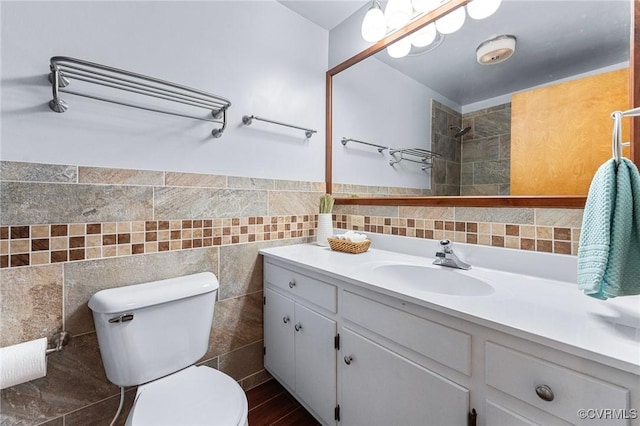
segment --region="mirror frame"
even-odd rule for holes
[[[335,204],[342,205],[414,206],[454,206],[477,207],[542,207],[565,208],[584,208],[587,196],[441,196],[419,197],[379,197],[335,198]],[[467,4],[471,0],[450,0],[448,3],[417,19],[361,52],[327,71],[326,76],[326,115],[325,130],[326,134],[325,165],[326,193],[332,193],[332,145],[332,81],[334,76],[380,51],[401,38],[412,33],[454,10]],[[630,64],[629,69],[630,108],[640,107],[640,0],[634,0],[630,2],[631,14]],[[640,118],[628,117],[631,121],[630,158],[636,165],[640,164]]]

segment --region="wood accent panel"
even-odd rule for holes
[[[629,69],[622,69],[515,94],[512,98],[511,179],[511,194],[516,195],[574,195],[587,193],[593,176],[600,165],[612,156],[611,149],[612,122],[610,115],[612,111],[629,109]],[[629,140],[629,121],[623,123],[623,140]],[[625,148],[624,156],[629,156],[629,151]]]

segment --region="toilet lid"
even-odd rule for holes
[[[164,425],[168,426],[241,425],[246,421],[247,411],[247,402],[245,394],[239,384],[230,377],[214,369],[203,366],[192,366],[183,370],[139,387],[135,404],[129,416],[127,424],[156,426]]]

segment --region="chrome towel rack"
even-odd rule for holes
[[[387,147],[380,145],[362,141],[350,138],[345,138],[344,136],[341,140],[342,146],[346,146],[348,142],[353,142],[370,146],[376,147],[379,153],[381,153],[385,150],[389,149],[389,147]]]
[[[632,109],[625,111],[616,111],[611,114],[611,117],[614,121],[613,129],[612,134],[612,155],[618,165],[622,156],[622,148],[626,146],[630,146],[630,142],[622,143],[622,117],[635,117],[640,116],[640,107],[637,108]]]
[[[222,97],[174,83],[116,68],[69,57],[55,56],[50,59],[50,70],[49,79],[52,85],[53,98],[49,103],[49,107],[56,112],[63,113],[69,108],[67,102],[60,98],[60,92],[88,98],[150,111],[220,124],[223,126],[213,130],[212,135],[217,138],[221,136],[225,129],[227,122],[226,111],[231,105],[230,101]],[[197,115],[164,109],[158,107],[134,104],[124,100],[113,99],[96,94],[79,92],[67,88],[75,80],[139,95],[143,98],[150,97],[173,103],[176,103],[210,111],[211,118]]]
[[[242,118],[243,124],[247,125],[251,125],[253,120],[263,121],[266,122],[278,125],[292,128],[304,131],[307,139],[313,137],[311,136],[318,131],[294,125],[284,123],[260,117],[253,115],[249,116],[245,114]]]
[[[418,148],[403,148],[399,149],[390,149],[389,154],[395,157],[388,162],[392,167],[396,164],[402,161],[406,161],[423,164],[421,170],[425,171],[433,166],[433,159],[440,157],[440,155],[429,150]]]

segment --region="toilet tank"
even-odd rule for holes
[[[214,305],[219,284],[215,275],[209,271],[181,277],[98,291],[91,297],[88,304],[93,313],[100,351],[107,377],[111,382],[119,386],[132,386],[148,382],[167,375],[193,364],[206,353],[213,319]]]

